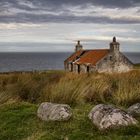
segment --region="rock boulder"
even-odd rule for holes
[[[137,103],[131,106],[127,109],[127,112],[133,116],[140,116],[140,103]]]
[[[116,128],[121,126],[125,126],[137,124],[137,120],[135,119],[130,115],[124,111],[111,105],[108,105],[100,104],[96,106],[91,110],[90,114],[89,112],[89,117],[95,126],[96,125],[100,130],[104,130],[110,128]]]
[[[48,121],[65,121],[70,119],[72,115],[72,112],[70,106],[65,104],[57,104],[45,102],[43,103],[39,106],[39,107],[37,111],[37,115],[41,120]]]

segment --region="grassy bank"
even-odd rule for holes
[[[87,117],[88,112],[89,112],[92,107],[92,105],[88,104],[73,107],[73,117],[70,121],[66,122],[43,122],[36,117],[36,114],[37,106],[38,105],[21,102],[23,103],[15,103],[7,105],[4,105],[0,107],[0,140],[64,140],[67,138],[70,140],[94,140],[92,139],[99,140],[125,140],[123,139],[132,140],[139,140],[140,136],[140,126],[136,126],[124,128],[122,128],[116,131],[116,130],[101,132],[97,129],[92,124]]]
[[[136,70],[127,73],[117,74],[97,74],[99,73],[89,75],[85,74],[78,75],[73,73],[66,73],[62,71],[54,71],[39,73],[38,72],[34,73],[30,73],[4,74],[0,75],[0,103],[5,103],[6,101],[13,100],[26,101],[32,103],[40,103],[44,101],[60,103],[67,103],[71,105],[81,104],[86,103],[95,103],[93,104],[102,103],[112,103],[118,105],[128,106],[136,102],[140,101],[140,70]]]
[[[0,74],[0,136],[0,140],[61,140],[65,139],[74,140],[89,140],[93,139],[98,140],[108,140],[112,139],[117,140],[122,140],[126,139],[139,140],[140,138],[140,124],[137,126],[122,128],[118,130],[114,130],[105,132],[98,131],[94,125],[92,125],[87,116],[87,115],[93,106],[99,103],[109,103],[114,104],[122,108],[126,108],[133,103],[140,102],[140,70],[135,70],[127,73],[117,74],[99,74],[97,73],[88,75],[84,74],[79,75],[72,73],[67,73],[63,71],[55,71],[27,73],[22,73]],[[46,101],[60,103],[67,103],[72,107],[73,111],[73,117],[70,121],[66,122],[43,122],[39,120],[36,116],[37,107],[40,103]],[[136,119],[140,120],[140,118]]]

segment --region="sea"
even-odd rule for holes
[[[8,52],[3,53],[0,53],[0,72],[8,72],[25,71],[36,71],[53,70],[63,70],[64,68],[64,60],[73,53],[71,52],[38,52],[40,53],[34,52],[29,52],[31,53],[23,52]],[[140,52],[124,52],[125,56],[126,56],[134,63],[140,63]]]

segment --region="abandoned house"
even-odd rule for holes
[[[133,68],[133,64],[125,55],[120,52],[120,43],[116,41],[116,38],[114,37],[112,42],[110,44],[110,48],[108,49],[102,49],[88,50],[84,50],[82,45],[81,45],[79,40],[77,44],[75,47],[75,52],[69,57],[64,61],[64,66],[66,71],[74,72],[79,73],[87,73],[94,72],[96,71],[100,73],[103,72],[111,72],[109,73],[116,72],[125,72],[129,71]]]

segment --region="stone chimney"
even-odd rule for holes
[[[80,41],[78,41],[76,46],[75,47],[75,52],[76,52],[83,49],[83,47],[80,43]]]
[[[120,44],[120,43],[116,41],[116,37],[113,37],[113,40],[110,44],[110,51],[115,53],[119,52]]]

